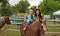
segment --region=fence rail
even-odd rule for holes
[[[22,24],[22,22],[23,20],[26,21],[28,19],[13,19],[11,21],[12,24]],[[60,20],[47,20],[47,22],[60,22]]]
[[[25,22],[27,20],[26,17],[17,17],[15,18],[11,18],[11,24],[22,24],[23,19]]]

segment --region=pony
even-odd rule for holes
[[[29,26],[26,31],[22,29],[26,26],[25,24],[27,23],[23,22],[23,24],[21,24],[20,28],[21,36],[42,36],[42,33],[44,33],[44,30],[42,26],[42,22],[36,21],[31,21]]]
[[[10,25],[11,24],[9,16],[3,16],[5,17],[0,17],[0,31],[2,29],[5,24]]]

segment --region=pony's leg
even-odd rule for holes
[[[5,25],[5,29],[9,29],[9,26],[11,25]]]
[[[2,29],[3,30],[9,29],[9,27],[10,25],[5,24]]]
[[[1,30],[5,24],[1,24],[0,29]]]

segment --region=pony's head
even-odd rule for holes
[[[11,24],[9,16],[5,16],[4,18],[5,24],[11,25],[9,24]]]

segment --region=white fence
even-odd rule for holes
[[[27,20],[26,17],[17,17],[14,19],[15,18],[11,18],[11,24],[21,24],[23,20],[26,21]]]
[[[17,17],[14,19],[15,18],[11,18],[11,23],[14,24],[21,24],[23,20],[26,21],[27,20],[26,17]],[[60,22],[60,20],[54,19],[49,19],[51,20],[47,20],[47,22]]]

